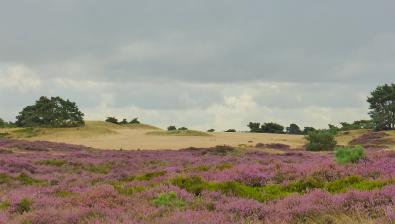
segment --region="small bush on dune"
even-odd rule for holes
[[[215,132],[215,129],[210,129],[208,130],[206,131],[208,132]]]
[[[176,127],[172,125],[173,126],[170,126],[166,129],[169,131],[174,131],[178,129]]]
[[[365,151],[363,147],[359,145],[358,145],[354,147],[346,147],[336,148],[335,153],[335,159],[338,163],[343,164],[352,163],[356,163],[358,162],[365,157]]]
[[[236,130],[234,129],[229,129],[224,132],[236,132]]]
[[[335,137],[331,132],[325,131],[316,131],[312,132],[309,132],[306,138],[309,142],[306,146],[306,150],[309,151],[329,151],[333,150],[337,143],[335,139]]]

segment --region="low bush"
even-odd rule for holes
[[[229,129],[224,132],[236,132],[236,130],[234,129]]]
[[[27,198],[23,198],[16,206],[15,211],[17,213],[22,214],[26,212],[29,212],[31,209],[32,202],[28,199]]]
[[[361,159],[365,157],[365,151],[363,147],[359,145],[352,147],[346,147],[336,148],[335,153],[335,159],[338,163],[343,164],[352,163],[356,163],[360,161]]]
[[[169,207],[184,207],[186,204],[184,200],[178,198],[176,193],[174,192],[170,192],[166,193],[162,193],[158,195],[153,199],[153,203],[158,207],[164,206]]]
[[[309,132],[307,136],[305,138],[309,141],[307,145],[306,146],[306,150],[309,151],[329,151],[333,150],[337,143],[335,139],[335,137],[331,132],[325,131],[312,131],[314,132]]]
[[[174,131],[178,129],[176,127],[172,125],[173,126],[170,126],[166,129],[169,131]]]

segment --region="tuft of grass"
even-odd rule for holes
[[[47,184],[47,182],[46,180],[42,180],[33,178],[28,175],[24,173],[21,173],[20,175],[15,178],[18,181],[25,185],[40,185]]]
[[[53,159],[55,160],[46,160],[40,161],[36,164],[42,165],[53,166],[60,167],[65,165],[66,163],[67,165],[67,161],[63,160],[57,160]]]
[[[169,131],[154,131],[146,133],[148,135],[166,136],[211,136],[211,135],[205,132],[198,131],[192,130],[173,130]]]
[[[12,137],[21,138],[30,138],[38,136],[40,133],[40,129],[29,127],[27,128],[25,128],[14,130],[8,134]]]
[[[133,194],[141,192],[145,190],[145,187],[141,186],[127,186],[120,182],[113,182],[112,185],[116,191],[120,194],[128,196],[132,196]]]
[[[354,163],[358,163],[359,161],[365,157],[365,151],[363,147],[359,145],[352,147],[340,147],[335,149],[335,160],[340,164]]]
[[[25,198],[24,198],[18,203],[17,203],[15,211],[16,213],[23,214],[23,213],[28,212],[31,210],[32,203],[29,199]]]
[[[108,163],[104,163],[102,164],[89,164],[85,169],[91,172],[101,174],[108,174],[112,169],[112,165]]]
[[[160,171],[156,172],[150,172],[136,177],[133,179],[140,181],[149,181],[154,178],[157,177],[159,177],[164,175],[168,172],[164,171]]]
[[[0,202],[0,211],[8,209],[11,205],[8,201],[3,201],[5,202]]]
[[[232,168],[232,164],[228,163],[225,163],[221,164],[216,165],[215,169],[216,168],[218,170],[223,171],[223,170]]]
[[[157,208],[162,206],[169,207],[184,207],[186,204],[187,203],[183,200],[178,198],[176,193],[174,192],[169,192],[167,193],[162,193],[158,195],[153,199],[153,202]]]

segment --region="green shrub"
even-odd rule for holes
[[[138,176],[134,179],[141,181],[149,181],[153,178],[162,176],[166,174],[166,171],[160,171],[156,172],[152,172],[144,174],[140,176]]]
[[[111,171],[112,167],[112,165],[108,163],[105,163],[101,164],[91,164],[86,167],[86,170],[90,171],[90,172],[102,174],[107,174]]]
[[[15,211],[20,214],[22,214],[26,212],[29,212],[31,209],[32,202],[29,199],[25,198],[23,199],[16,205],[16,209]]]
[[[46,180],[42,180],[33,178],[28,175],[24,173],[22,173],[14,179],[19,180],[22,184],[27,185],[35,185],[46,184],[47,182]]]
[[[5,202],[0,202],[0,211],[8,209],[11,205],[8,201],[3,201]]]
[[[306,150],[309,151],[328,151],[333,150],[337,143],[335,139],[335,137],[331,132],[325,131],[316,131],[312,132],[309,132],[306,138],[309,142],[306,146]]]
[[[173,126],[170,126],[166,129],[169,131],[174,131],[178,129],[176,127],[172,125]]]
[[[170,192],[166,193],[162,193],[157,196],[153,199],[153,203],[158,207],[162,206],[175,207],[183,207],[187,204],[183,200],[178,198],[176,193],[174,192]]]
[[[53,166],[60,167],[66,164],[68,162],[64,160],[42,160],[44,161],[39,161],[38,164],[42,165]]]
[[[343,164],[352,163],[356,163],[360,160],[365,157],[365,152],[363,147],[358,145],[359,146],[351,147],[346,147],[336,148],[335,153],[335,159],[338,163]]]
[[[177,177],[172,180],[172,184],[186,190],[187,191],[196,195],[200,195],[202,191],[206,188],[207,188],[207,184],[198,176],[193,176],[191,177]]]

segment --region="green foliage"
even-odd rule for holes
[[[112,165],[108,163],[103,163],[101,164],[90,164],[86,167],[86,171],[87,170],[94,173],[104,174],[108,174],[112,169]]]
[[[60,167],[67,164],[67,161],[63,160],[57,160],[53,159],[55,160],[47,160],[39,161],[38,164],[42,165],[53,166]]]
[[[164,175],[168,172],[164,171],[160,171],[156,172],[151,172],[144,174],[140,176],[138,176],[134,179],[141,181],[149,181],[154,178],[157,177],[159,177]]]
[[[11,205],[8,201],[3,201],[5,202],[0,202],[0,211],[8,209]]]
[[[140,121],[138,121],[138,118],[136,118],[132,119],[129,123],[130,124],[140,124]]]
[[[164,206],[169,207],[184,207],[186,204],[187,203],[183,200],[178,198],[176,193],[174,192],[169,192],[167,193],[162,193],[158,195],[153,199],[153,203],[158,207]]]
[[[26,212],[29,212],[31,209],[32,203],[29,199],[25,198],[24,198],[18,203],[17,203],[15,211],[20,214],[22,214]]]
[[[180,127],[182,128],[178,128],[178,130],[183,131],[185,131],[189,129],[185,127]]]
[[[251,122],[247,125],[250,129],[250,132],[263,133],[277,133],[281,134],[284,133],[284,127],[276,123],[271,122],[267,123],[265,123],[260,126],[260,123],[256,122]]]
[[[4,121],[1,117],[0,120],[0,128],[13,128],[17,126],[15,124],[11,122],[8,122]]]
[[[172,184],[186,190],[187,191],[196,195],[200,195],[203,190],[216,191],[222,192],[223,194],[240,197],[252,199],[262,202],[279,199],[294,193],[303,194],[313,189],[322,189],[332,193],[339,193],[344,192],[350,189],[367,190],[379,189],[387,185],[394,184],[395,180],[368,180],[358,176],[350,176],[341,178],[333,181],[327,182],[311,177],[293,182],[286,185],[272,184],[259,187],[248,186],[235,181],[230,181],[221,183],[213,182],[207,182],[203,180],[198,176],[194,176],[190,177],[177,177],[172,180]]]
[[[250,132],[253,132],[257,133],[261,132],[260,123],[256,122],[251,122],[246,126],[250,128]]]
[[[10,176],[4,173],[0,173],[0,184],[7,184],[11,182],[13,178]]]
[[[223,170],[232,168],[232,164],[228,163],[222,163],[224,164],[219,164],[214,167],[218,170],[224,171]]]
[[[167,130],[170,131],[174,131],[178,129],[174,126],[172,125],[168,127]]]
[[[143,191],[146,189],[142,186],[128,186],[121,182],[115,182],[117,183],[112,183],[112,185],[116,191],[120,194],[130,196],[136,193],[138,193]]]
[[[302,132],[299,126],[295,124],[290,124],[290,126],[286,128],[286,132],[287,134],[300,135],[302,134]]]
[[[46,184],[47,182],[46,180],[42,180],[33,178],[28,175],[24,173],[21,173],[20,175],[16,177],[16,180],[20,181],[22,184],[27,185],[37,185]]]
[[[336,135],[340,130],[341,129],[335,126],[336,125],[328,124],[329,128],[330,129],[325,130],[323,130],[332,133],[330,134]]]
[[[326,151],[333,150],[337,143],[334,136],[332,132],[326,131],[315,131],[313,132],[309,132],[309,133],[305,138],[309,141],[307,145],[306,146],[306,150],[309,151]]]
[[[210,129],[208,130],[206,131],[208,132],[215,132],[215,129]]]
[[[36,101],[34,105],[25,107],[19,114],[16,118],[16,125],[20,127],[72,127],[81,126],[85,124],[83,119],[84,115],[78,108],[75,103],[68,100],[64,100],[59,97],[54,97],[48,98],[43,96],[38,100]]]
[[[316,130],[316,129],[312,127],[304,127],[304,129],[302,133],[303,135],[307,135],[311,132],[317,131]]]
[[[236,132],[236,130],[234,129],[229,129],[224,132]]]
[[[371,109],[370,113],[369,113],[373,121],[376,130],[388,130],[395,129],[395,84],[386,85],[378,86],[372,93],[371,91],[371,96],[368,97],[367,101],[370,105],[370,109]]]
[[[114,117],[107,117],[105,121],[106,122],[113,123],[114,124],[118,124],[118,119]]]
[[[340,123],[342,127],[341,128],[342,131],[356,130],[361,129],[373,129],[375,128],[374,124],[372,120],[357,120],[359,121],[355,121],[352,123],[342,122]]]
[[[194,170],[201,171],[207,171],[211,168],[209,166],[205,165],[202,165],[195,167]]]
[[[359,160],[365,157],[365,152],[363,147],[359,145],[352,147],[344,147],[336,148],[335,153],[335,159],[338,163],[342,164],[351,163],[355,163],[359,162]]]
[[[128,121],[125,119],[124,119],[120,122],[118,123],[122,125],[128,124]]]

